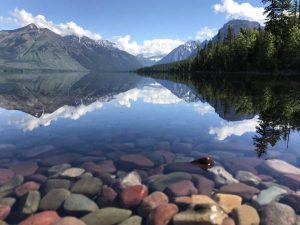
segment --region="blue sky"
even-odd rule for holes
[[[179,44],[189,39],[204,39],[208,38],[229,19],[238,18],[262,21],[262,5],[260,0],[154,0],[84,0],[25,0],[2,0],[0,10],[0,29],[11,29],[22,26],[30,21],[38,23],[37,15],[42,15],[45,21],[39,25],[44,26],[49,26],[44,23],[51,21],[53,26],[64,24],[71,22],[82,29],[90,31],[90,36],[96,38],[95,34],[100,35],[102,38],[112,40],[122,45],[134,43],[132,46],[123,46],[124,50],[130,51],[135,54],[144,52],[134,49],[141,45],[145,45],[145,41],[158,40],[164,39],[166,41],[159,43],[167,45],[166,40],[169,40],[170,48]],[[73,26],[69,30],[74,28],[81,35],[77,28]],[[59,31],[62,35],[66,31]],[[26,13],[31,14],[31,19]],[[149,41],[148,45],[152,45]]]

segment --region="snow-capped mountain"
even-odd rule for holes
[[[202,43],[199,41],[193,41],[191,40],[182,45],[179,46],[172,51],[166,56],[156,63],[156,65],[161,64],[166,64],[178,61],[184,60],[191,57],[196,54],[198,47],[200,47],[201,49]]]

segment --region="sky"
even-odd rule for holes
[[[204,40],[212,38],[220,27],[225,23],[231,19],[246,19],[259,22],[264,24],[263,6],[260,0],[31,0],[30,0],[1,0],[0,15],[0,30],[7,29],[14,29],[26,25],[30,23],[34,23],[40,27],[46,27],[61,35],[74,34],[80,36],[87,36],[95,40],[102,39],[106,39],[115,42],[118,47],[135,55],[142,54],[148,57],[158,55],[165,55],[178,46],[189,40]]]

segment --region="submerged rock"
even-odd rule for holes
[[[225,194],[216,194],[215,196],[214,194],[214,199],[222,208],[226,213],[231,213],[233,209],[238,207],[242,205],[242,199],[241,197],[237,195]]]
[[[139,205],[142,201],[148,194],[148,188],[144,185],[136,185],[134,186],[129,186],[124,189],[120,195],[121,201],[124,206],[129,208],[132,207]]]
[[[284,204],[278,203],[272,203],[268,205],[267,205],[263,211],[262,214],[262,225],[272,225],[276,224],[285,225],[292,225],[296,224],[296,215],[294,210],[289,206]]]
[[[120,183],[122,188],[125,188],[129,186],[140,185],[142,181],[141,182],[141,178],[138,172],[134,171],[133,171],[129,173],[121,179]]]
[[[28,215],[35,213],[38,210],[40,202],[41,196],[39,192],[37,191],[29,191],[29,193],[25,196],[22,199],[20,205],[20,209],[21,213]]]
[[[20,223],[18,224],[21,225],[52,225],[52,224],[57,222],[61,219],[57,213],[58,212],[52,211],[45,211],[31,216],[26,219]]]
[[[144,198],[138,210],[140,215],[144,216],[148,215],[151,211],[160,205],[169,203],[169,201],[168,196],[167,196],[162,192],[157,191],[150,194],[150,195]]]
[[[207,170],[213,175],[215,183],[219,185],[223,185],[235,183],[239,183],[239,181],[237,180],[228,172],[222,167],[221,166],[217,166]]]
[[[163,204],[161,205],[160,205],[150,212],[150,213],[148,217],[148,225],[165,225],[169,224],[169,223],[176,214],[178,211],[178,207],[174,204]]]
[[[238,171],[236,177],[236,179],[240,181],[241,182],[251,185],[255,186],[259,184],[261,182],[261,178],[250,172],[246,171]]]
[[[66,200],[64,203],[64,207],[63,205],[65,211],[72,214],[76,214],[87,213],[95,211],[99,208],[98,207],[95,202],[88,198],[83,195],[77,194],[71,194]]]
[[[182,180],[191,180],[192,178],[192,176],[190,174],[182,172],[173,172],[175,173],[171,173],[157,177],[151,184],[152,189],[159,191],[163,191],[169,186],[172,184]]]
[[[63,171],[63,172],[59,174],[60,176],[65,177],[73,178],[81,176],[85,171],[84,169],[80,168],[69,168]]]
[[[1,186],[7,183],[15,176],[15,172],[13,170],[7,169],[0,169],[0,186]]]
[[[50,225],[87,225],[84,222],[74,217],[65,217],[52,224]]]
[[[71,184],[70,180],[64,179],[51,179],[47,181],[45,185],[45,192],[48,192],[53,189],[63,188],[64,189],[70,189]]]
[[[57,210],[69,196],[71,192],[66,189],[52,189],[43,197],[40,203],[39,209],[44,211],[49,210]]]
[[[277,159],[272,159],[270,160],[266,160],[264,164],[266,169],[271,173],[277,175],[295,174],[300,174],[300,168],[296,167],[295,166],[290,164],[285,161]]]
[[[256,188],[242,183],[234,183],[232,184],[226,185],[221,187],[219,190],[220,193],[233,194],[238,195],[248,200],[249,199],[251,199],[255,194],[259,193],[259,189]]]
[[[16,176],[12,178],[9,182],[4,185],[0,187],[0,198],[2,197],[6,197],[8,195],[13,193],[15,188],[22,184],[24,180],[24,177],[21,175],[16,175]]]
[[[126,163],[132,164],[139,167],[153,167],[154,165],[154,163],[150,160],[144,156],[140,154],[129,154],[120,157],[120,160]]]
[[[195,194],[199,193],[198,192],[198,191],[195,187],[193,183],[189,180],[182,180],[171,184],[168,186],[167,187],[165,191],[168,195],[175,197],[182,196],[187,196]]]
[[[133,216],[127,219],[121,223],[117,224],[120,225],[141,225],[142,223],[142,217],[138,216]]]
[[[252,207],[248,205],[243,205],[233,209],[232,216],[234,219],[236,223],[236,225],[259,225],[260,223],[260,218],[256,210]]]
[[[82,194],[88,196],[94,196],[99,193],[101,192],[102,186],[103,185],[101,180],[98,178],[91,177],[87,178],[83,178],[79,180],[75,183],[71,189],[72,192],[75,193]]]
[[[287,193],[287,191],[281,188],[274,186],[272,186],[260,192],[258,196],[254,196],[253,199],[257,204],[261,206],[269,204],[274,201],[276,201],[280,199],[283,195]]]

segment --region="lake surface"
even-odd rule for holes
[[[67,167],[83,168],[101,179],[107,190],[113,189],[120,196],[115,199],[102,205],[98,202],[105,197],[101,191],[90,196],[101,208],[110,205],[131,209],[134,215],[138,214],[140,205],[129,202],[127,206],[121,196],[124,189],[119,187],[124,177],[132,182],[140,176],[143,184],[149,188],[149,194],[156,190],[164,191],[170,198],[195,194],[228,193],[240,195],[244,202],[256,208],[262,221],[267,212],[260,210],[274,201],[283,202],[297,211],[299,207],[300,196],[296,193],[300,188],[300,140],[299,136],[300,118],[300,81],[293,77],[282,78],[276,77],[271,78],[251,76],[244,77],[238,76],[192,75],[187,78],[165,75],[148,77],[130,73],[54,73],[50,74],[0,74],[0,167],[6,168],[24,176],[26,181],[34,181],[42,184],[40,190],[42,199],[46,195],[49,179],[68,179],[74,185],[79,178],[74,175],[62,175],[63,170],[57,167],[55,176],[48,170],[53,166],[68,163]],[[24,204],[14,192],[0,191],[0,197],[12,196],[17,199],[6,220],[12,223],[19,222],[38,210],[33,208],[31,213],[24,212]],[[206,171],[190,163],[195,159],[210,156],[215,162],[215,167]],[[66,209],[63,205],[56,209],[61,215],[74,215],[79,218],[87,214],[89,210]],[[164,189],[153,175],[174,176]],[[196,174],[214,182],[214,188],[207,187],[199,181]],[[247,184],[243,186],[226,187],[236,182]],[[214,169],[220,168],[228,170],[229,175],[223,173]],[[3,181],[0,170],[0,184],[5,186],[8,181]],[[139,176],[134,172],[131,178],[125,176],[132,171],[138,171]],[[262,191],[272,187],[268,196]],[[151,219],[143,214],[143,222]],[[179,211],[185,212],[178,201]],[[110,180],[102,178],[109,173]],[[181,176],[173,172],[183,172]],[[245,170],[249,173],[238,173]]]

